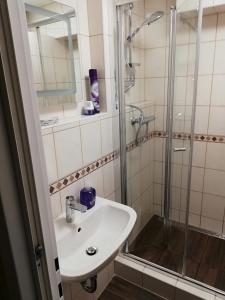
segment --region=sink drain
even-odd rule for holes
[[[97,250],[97,248],[95,247],[88,247],[86,250],[87,255],[91,256],[96,254]]]

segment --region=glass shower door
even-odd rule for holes
[[[196,80],[195,65],[197,71],[196,51],[196,47],[198,23],[198,0],[193,7],[185,7],[187,1],[180,6],[171,9],[170,22],[170,37],[168,63],[169,68],[168,73],[167,102],[166,138],[165,147],[165,175],[164,198],[164,225],[165,239],[167,242],[167,256],[162,266],[185,275],[186,265],[186,254],[188,234],[189,204],[189,193],[191,172],[193,128],[195,113],[195,94],[194,92]]]

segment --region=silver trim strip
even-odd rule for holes
[[[116,11],[117,9],[117,57],[116,80],[118,92],[119,106],[119,117],[120,139],[120,160],[121,168],[120,166],[121,194],[121,203],[127,205],[127,164],[126,159],[127,155],[126,148],[126,112],[125,101],[124,72],[124,43],[125,39],[124,24],[124,6],[117,6]]]
[[[169,221],[170,215],[171,193],[171,173],[172,151],[173,125],[173,111],[174,89],[175,66],[176,52],[176,8],[171,6],[170,21],[170,30],[169,53],[169,59],[168,78],[167,101],[167,110],[166,129],[167,139],[166,137],[165,156],[165,175],[164,198],[164,216],[165,234],[166,232],[165,238],[168,239],[169,229],[170,226]]]
[[[201,33],[202,27],[203,9],[202,0],[199,0],[198,15],[198,26],[197,28],[196,47],[195,63],[194,78],[193,98],[192,109],[191,131],[190,146],[189,158],[188,173],[187,192],[186,201],[186,205],[185,228],[185,234],[183,262],[182,274],[185,275],[186,273],[186,267],[188,243],[189,216],[190,204],[191,183],[192,175],[192,170],[193,152],[193,148],[195,137],[194,129],[195,129],[196,106],[197,98],[198,76],[199,71],[200,51],[200,47]]]

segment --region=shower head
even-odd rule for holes
[[[146,25],[148,26],[154,22],[160,19],[164,14],[164,12],[162,11],[156,11],[156,12],[149,14],[145,17],[145,19],[141,25],[134,30],[132,34],[127,37],[127,41],[131,42],[136,35],[140,30],[140,29]]]

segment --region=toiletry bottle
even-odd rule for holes
[[[89,70],[89,74],[91,89],[91,101],[93,102],[96,114],[100,112],[100,108],[99,87],[98,78],[97,74],[97,70],[95,69],[91,69]]]
[[[96,190],[92,187],[86,187],[82,189],[81,188],[80,195],[80,202],[81,204],[86,206],[88,208],[86,209],[90,209],[95,205],[96,195]]]

